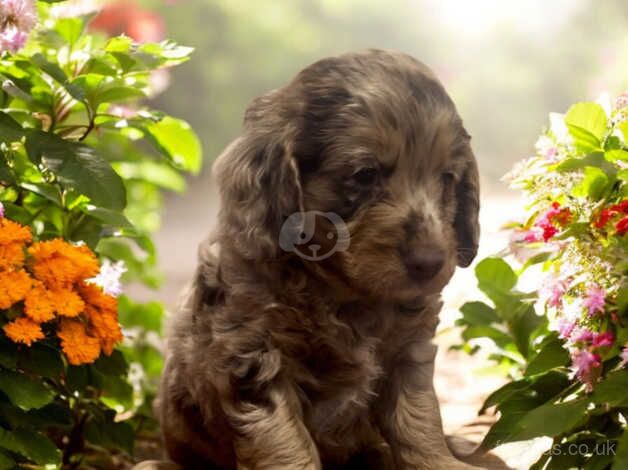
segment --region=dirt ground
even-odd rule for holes
[[[471,442],[461,445],[468,449],[481,441],[494,417],[478,417],[477,413],[484,399],[503,382],[503,378],[486,371],[487,363],[480,357],[471,357],[461,352],[449,350],[450,346],[458,341],[459,333],[454,324],[459,308],[465,301],[479,299],[472,268],[458,271],[444,292],[445,306],[441,315],[441,324],[435,341],[440,346],[436,362],[435,387],[440,400],[444,427],[447,434],[459,436]],[[162,300],[171,311],[176,305],[179,293],[189,280],[195,268],[197,246],[208,234],[215,221],[218,208],[215,185],[206,180],[196,182],[186,194],[168,198],[162,228],[155,237],[160,256],[160,263],[167,280],[162,288],[157,293],[140,288],[132,288],[131,295],[142,300]],[[500,250],[506,243],[506,236],[499,229],[512,215],[512,208],[517,206],[514,200],[500,195],[483,194],[482,199],[481,221],[482,235],[479,259]],[[483,461],[481,465],[496,469],[501,468],[527,469],[540,456],[545,444],[541,441],[532,443],[510,444],[500,447],[493,452],[506,463]]]

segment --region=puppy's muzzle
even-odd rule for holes
[[[435,246],[415,246],[404,254],[404,261],[409,277],[417,281],[427,281],[435,277],[442,269],[445,263],[446,255],[444,250]]]

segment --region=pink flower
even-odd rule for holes
[[[23,47],[26,42],[29,33],[37,23],[37,15],[34,2],[33,0],[0,0],[0,51],[9,51],[14,53]]]
[[[559,318],[558,320],[557,329],[559,333],[559,337],[564,339],[568,339],[571,335],[576,325],[574,321],[568,320],[564,318]]]
[[[0,202],[0,218],[3,218],[5,213],[4,205]]]
[[[606,293],[605,290],[594,284],[588,288],[586,293],[586,297],[583,303],[584,306],[588,308],[588,312],[590,316],[591,316],[598,312],[602,313],[604,312],[605,300]]]
[[[564,295],[568,289],[570,281],[565,279],[556,279],[543,291],[547,297],[547,304],[552,307],[562,307],[562,299]]]
[[[599,375],[601,363],[601,359],[599,355],[590,352],[586,350],[576,351],[572,353],[572,365],[576,377],[585,385],[585,389],[587,392],[591,392],[593,388],[593,384]]]
[[[607,332],[594,334],[592,341],[592,347],[598,347],[611,346],[614,341],[614,336],[612,332],[608,331]]]
[[[573,329],[571,336],[572,342],[581,342],[590,343],[594,338],[594,333],[586,327],[578,327]]]
[[[622,361],[620,364],[621,367],[626,367],[628,364],[628,345],[625,345],[620,354],[620,359],[621,357]]]
[[[0,51],[8,51],[12,53],[15,53],[24,47],[28,37],[28,34],[24,32],[19,30],[14,26],[9,26],[0,33]]]
[[[33,29],[37,22],[37,15],[34,0],[0,0],[0,12],[1,24],[3,28],[8,25],[12,25],[23,31],[28,32]]]
[[[616,109],[620,110],[626,107],[628,107],[628,91],[623,93],[617,98],[616,103]]]

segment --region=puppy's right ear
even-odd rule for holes
[[[302,195],[298,167],[292,153],[293,138],[290,134],[289,126],[271,125],[262,117],[256,116],[260,121],[247,121],[251,111],[247,111],[244,134],[225,149],[214,166],[215,175],[220,188],[222,206],[219,217],[219,234],[221,243],[228,243],[247,259],[268,259],[276,256],[279,249],[279,235],[283,221],[294,212],[303,211]]]

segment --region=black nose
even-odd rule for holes
[[[443,266],[445,261],[445,252],[436,248],[431,249],[424,249],[419,252],[413,252],[406,255],[405,260],[406,267],[410,277],[416,280],[425,281],[430,279],[437,275]]]

